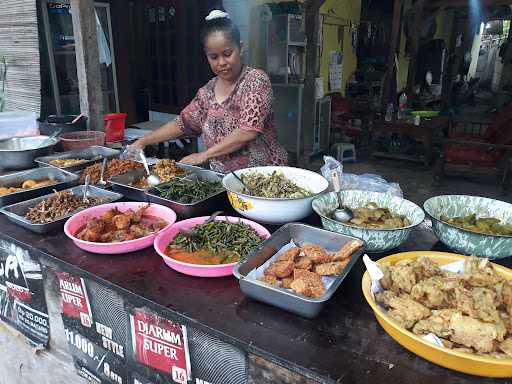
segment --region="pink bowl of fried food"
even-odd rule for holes
[[[146,248],[152,245],[157,233],[172,226],[176,220],[176,213],[171,209],[162,205],[137,202],[118,202],[89,208],[74,215],[65,222],[64,233],[80,248],[90,252],[104,254],[119,254],[132,252]]]
[[[174,224],[173,226],[162,231],[156,236],[154,243],[154,247],[157,252],[163,259],[166,265],[177,271],[191,276],[204,277],[216,277],[231,276],[233,273],[233,269],[237,262],[222,264],[207,265],[203,264],[196,264],[180,261],[168,256],[166,252],[168,246],[178,234],[182,230],[190,230],[196,225],[205,223],[209,216],[203,216],[180,221]],[[239,221],[253,228],[262,240],[271,237],[269,231],[262,226],[250,220],[237,217],[225,216],[218,216],[215,220],[227,221],[233,223]]]

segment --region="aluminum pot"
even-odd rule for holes
[[[55,145],[59,142],[59,138],[51,138],[46,144],[45,141],[50,137],[46,136],[30,136],[26,137],[16,137],[0,140],[0,170],[22,170],[32,168],[34,167],[34,158],[47,155],[52,152]]]

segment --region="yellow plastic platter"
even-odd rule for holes
[[[390,317],[386,313],[375,301],[370,290],[371,281],[366,271],[362,280],[362,288],[364,296],[374,312],[378,322],[389,335],[401,345],[410,351],[427,360],[444,367],[457,371],[469,374],[488,377],[512,377],[512,359],[500,359],[455,351],[437,346],[406,330]],[[392,264],[405,259],[414,259],[421,256],[427,256],[440,265],[446,264],[466,258],[465,256],[449,253],[425,251],[419,251],[394,254],[380,259],[378,263],[387,262]],[[512,270],[498,265],[493,264],[497,273],[509,280],[512,280]]]

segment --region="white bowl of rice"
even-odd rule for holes
[[[230,173],[223,177],[223,186],[227,191],[229,200],[233,208],[240,214],[252,220],[264,223],[277,225],[300,220],[312,214],[312,200],[318,195],[326,191],[329,185],[327,180],[321,175],[312,171],[298,168],[281,166],[266,166],[247,168],[235,171],[236,175],[244,180],[252,191],[247,191],[241,183]]]

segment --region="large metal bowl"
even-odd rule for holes
[[[0,169],[5,170],[22,170],[32,168],[34,165],[34,158],[47,155],[52,152],[54,146],[59,142],[59,138],[51,138],[45,145],[45,141],[50,137],[46,136],[28,136],[26,137],[17,137],[0,140],[0,156],[2,160],[0,162]]]

